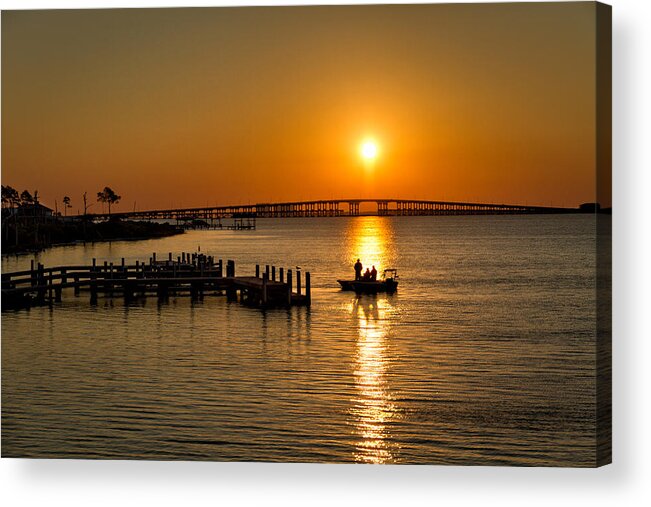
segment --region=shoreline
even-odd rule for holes
[[[1,256],[4,257],[34,254],[55,247],[92,243],[102,243],[116,241],[137,241],[167,237],[184,234],[184,230],[169,224],[162,224],[149,222],[127,221],[116,220],[99,223],[89,223],[77,222],[69,223],[55,222],[36,224],[20,224],[18,232],[19,237],[26,238],[38,238],[33,241],[19,242],[18,244],[8,245],[12,240],[8,239],[16,234],[16,230],[3,234]]]

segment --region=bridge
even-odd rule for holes
[[[113,213],[109,216],[108,214],[91,214],[91,218],[99,220],[113,218],[140,220],[174,220],[184,223],[195,220],[200,220],[213,223],[222,219],[314,217],[327,217],[356,216],[372,214],[379,216],[412,216],[459,215],[520,214],[576,213],[580,208],[567,208],[521,205],[415,200],[393,199],[339,199],[275,203],[263,203],[242,205],[151,210]],[[365,203],[376,204],[376,213],[360,213],[360,206]]]

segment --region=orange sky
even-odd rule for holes
[[[595,199],[595,5],[584,3],[323,7],[52,11],[6,11],[2,13],[2,183],[38,191],[48,205],[68,194],[76,212],[84,190],[93,196],[107,184],[124,197],[115,210],[151,208],[356,197],[384,197],[575,206]],[[359,158],[359,144],[369,135],[380,143],[380,156],[371,170]]]

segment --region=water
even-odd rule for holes
[[[382,217],[258,220],[258,231],[199,231],[157,240],[54,248],[40,255],[4,258],[3,271],[25,269],[33,257],[47,265],[89,263],[92,257],[112,262],[146,260],[154,250],[159,256],[197,250],[237,262],[237,274],[252,274],[256,263],[306,269],[312,272],[312,308],[264,311],[239,306],[217,296],[196,302],[180,297],[160,305],[154,297],[125,307],[119,297],[90,307],[87,294],[76,298],[70,292],[56,306],[2,314],[2,456],[90,458],[449,464],[488,464],[590,466],[595,462],[595,217],[583,215],[544,216]],[[335,279],[350,274],[356,257],[380,270],[397,266],[401,279],[398,294],[359,297],[339,291]]]

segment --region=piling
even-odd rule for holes
[[[305,286],[306,304],[309,306],[311,303],[311,277],[309,272],[305,272]]]
[[[260,268],[259,264],[256,264],[255,268],[256,268],[255,272],[255,276],[256,278],[260,278]]]
[[[276,280],[276,268],[277,267],[273,266],[271,268],[271,280],[275,282]]]
[[[40,263],[38,263],[37,284],[39,288],[37,292],[37,301],[42,304],[45,300],[45,287],[44,266]]]
[[[261,303],[263,306],[267,306],[268,299],[267,294],[268,290],[267,289],[268,279],[269,281],[268,273],[263,274],[262,282],[262,286]]]
[[[95,278],[93,278],[90,284],[90,304],[94,305],[97,304],[98,297],[97,282]]]
[[[287,305],[291,307],[292,301],[292,270],[288,268],[287,273]]]
[[[301,287],[301,271],[299,270],[296,271],[297,285],[297,293],[300,297],[302,288]]]
[[[279,281],[282,283],[284,283],[284,269],[285,268],[281,267],[279,269]]]

